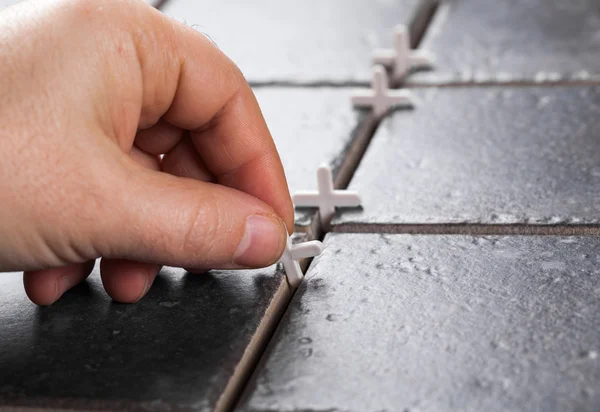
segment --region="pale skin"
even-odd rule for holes
[[[101,258],[101,277],[105,290],[115,301],[131,303],[140,300],[148,291],[162,264],[198,270],[217,268],[251,268],[267,266],[277,261],[284,250],[288,228],[293,228],[293,208],[280,158],[255,98],[239,69],[204,35],[161,14],[141,0],[29,0],[0,12],[0,255],[0,271],[24,271],[24,288],[31,301],[42,306],[52,304],[66,291],[83,281],[89,274],[96,258]]]

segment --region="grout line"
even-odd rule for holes
[[[339,167],[334,179],[334,189],[346,189],[360,164],[371,142],[382,119],[376,119],[374,115],[370,112],[363,120],[356,130],[356,137],[345,154],[344,158]]]
[[[253,88],[266,88],[270,87],[289,88],[366,88],[370,87],[370,83],[367,81],[343,80],[326,80],[304,81],[282,80],[271,80],[269,81],[248,81],[249,85]]]
[[[473,81],[462,82],[460,81],[452,81],[436,83],[422,82],[410,82],[405,84],[404,87],[411,88],[459,88],[496,87],[553,87],[562,86],[566,87],[571,86],[596,86],[600,85],[600,79],[594,80],[570,80],[566,79],[553,81],[537,81],[529,79],[522,79],[524,80],[506,81],[505,82],[492,80],[479,82]]]
[[[410,29],[410,46],[414,49],[418,48],[426,34],[435,16],[440,4],[439,5],[440,0],[422,0],[417,10],[412,19],[412,23]]]
[[[377,119],[371,112],[363,121],[356,131],[357,137],[346,154],[341,164],[334,180],[334,187],[337,189],[346,189],[359,166],[380,124],[387,117]],[[410,29],[411,35],[411,48],[417,48],[424,36],[432,20],[439,5],[439,0],[421,0],[419,6],[411,19]]]
[[[541,87],[572,86],[596,86],[600,85],[600,77],[586,80],[584,79],[567,79],[543,81],[538,81],[531,79],[525,79],[509,81],[498,80],[476,81],[463,81],[457,80],[441,81],[437,84],[434,79],[432,82],[414,81],[410,81],[410,74],[407,80],[400,85],[405,88],[445,88],[468,87]],[[284,88],[299,89],[337,88],[341,89],[346,88],[371,88],[370,82],[358,81],[328,81],[330,80],[301,82],[278,80],[272,81],[250,81],[249,84],[252,88]],[[423,73],[423,71],[419,71],[411,74]]]
[[[249,388],[252,383],[252,377],[266,354],[279,325],[288,308],[291,303],[298,288],[292,288],[287,281],[287,277],[283,276],[282,281],[278,289],[265,313],[265,316],[259,325],[246,348],[243,355],[225,389],[221,394],[214,410],[216,412],[225,412],[234,411],[237,406],[243,399]],[[313,258],[303,260],[300,264],[303,272],[306,272]]]
[[[233,410],[248,386],[252,375],[256,369],[256,367],[266,350],[267,346],[276,330],[278,325],[293,297],[295,290],[288,284],[286,276],[283,276],[282,280],[266,311],[264,316],[245,349],[241,359],[235,369],[233,374],[219,398],[214,409],[215,412],[224,412]]]
[[[370,113],[359,119],[356,128],[352,131],[353,137],[347,147],[342,153],[342,159],[338,166],[334,166],[334,179],[333,183],[335,189],[343,189],[347,188],[351,179],[359,165],[374,135],[379,121]],[[308,240],[322,240],[330,228],[324,228],[320,223],[318,211],[315,211],[310,218],[310,224],[306,226],[295,225],[294,231],[300,233],[306,233],[308,236]],[[332,162],[336,164],[337,159]]]
[[[222,412],[233,411],[242,399],[252,382],[252,375],[256,371],[256,367],[264,357],[281,320],[285,314],[295,295],[297,289],[291,289],[285,279],[281,284],[289,292],[287,296],[275,297],[268,309],[264,320],[259,326],[235,371],[218,401],[215,411]],[[352,133],[355,134],[335,176],[334,183],[335,188],[346,187],[363,156],[378,124],[377,119],[370,113],[361,119]],[[311,220],[311,225],[299,233],[305,232],[309,240],[317,239],[322,240],[327,232],[322,230],[318,216],[316,211]],[[312,262],[313,258],[303,260],[301,266],[305,274]],[[294,232],[298,232],[297,227]]]
[[[288,283],[284,280],[267,311],[264,321],[260,323],[232,377],[220,397],[215,410],[221,412],[234,410],[250,387],[252,383],[252,375],[257,371],[257,367],[266,354],[281,321],[293,299],[297,290],[289,287]],[[354,135],[334,178],[334,187],[340,189],[348,186],[381,122],[384,118],[376,118],[372,112],[361,119],[353,131]],[[423,0],[412,20],[410,32],[415,31],[414,42],[415,48],[423,36],[435,10],[432,4],[437,5],[437,0]],[[360,86],[371,87],[363,82],[318,82],[306,84],[291,82],[284,84],[276,82],[267,82],[263,83],[253,82],[249,83],[253,88],[264,87],[280,86],[293,87],[348,87]],[[317,239],[322,241],[327,233],[331,230],[331,226],[325,230],[321,227],[318,212],[313,215],[307,236],[308,240]],[[303,272],[307,271],[313,259],[304,260],[302,267]],[[278,298],[280,292],[285,295]]]
[[[371,111],[362,121],[355,131],[356,137],[352,142],[349,149],[345,154],[344,158],[334,179],[334,187],[337,189],[346,189],[359,166],[381,122],[385,120],[386,116],[380,118],[376,118]],[[411,47],[414,48],[418,47],[426,32],[429,25],[432,21],[439,4],[439,0],[422,0],[419,6],[411,19],[410,29],[411,35]],[[324,236],[333,228],[323,228],[317,222],[317,225],[311,225],[311,231],[314,237],[323,240]]]
[[[440,235],[529,235],[533,236],[558,235],[566,236],[583,235],[595,236],[600,235],[600,225],[589,224],[581,225],[539,225],[517,224],[481,224],[477,223],[451,224],[390,224],[368,223],[345,223],[334,226],[332,231],[336,233],[372,233],[395,234]]]

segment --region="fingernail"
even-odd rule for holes
[[[56,280],[56,295],[55,300],[59,299],[64,293],[72,287],[72,282],[69,276],[65,275]]]
[[[149,274],[145,274],[141,273],[138,276],[141,278],[143,286],[139,295],[133,302],[134,303],[135,303],[142,299],[148,291],[150,283],[150,278]]]
[[[246,223],[245,233],[237,248],[233,258],[233,263],[246,267],[258,267],[265,266],[275,261],[280,257],[275,255],[277,255],[282,246],[282,242],[285,240],[283,234],[284,230],[284,226],[281,220],[275,217],[269,217],[261,215],[254,215],[247,218]]]

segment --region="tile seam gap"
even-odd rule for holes
[[[367,224],[345,223],[333,227],[332,233],[357,234],[361,233],[378,234],[400,234],[423,235],[445,235],[498,236],[600,236],[600,226],[596,225],[580,225],[576,226],[560,225],[491,225],[487,224],[477,225],[414,225],[392,224]]]
[[[364,119],[362,127],[367,129],[357,131],[359,134],[352,144],[349,153],[340,166],[336,181],[338,187],[346,188],[360,164],[378,128],[384,117],[376,118],[372,116]],[[298,290],[296,287],[290,294],[289,298],[282,306],[281,310],[273,321],[273,326],[265,333],[264,342],[258,350],[255,361],[248,375],[240,385],[235,397],[227,411],[234,411],[240,402],[252,379],[274,336]],[[296,83],[274,82],[265,83],[249,82],[250,86],[254,88],[281,87],[306,88],[313,88],[336,87],[340,88],[349,87],[370,87],[370,84],[362,82],[346,82],[342,83],[324,82],[318,82],[306,84]],[[322,241],[332,228],[326,229],[317,221],[315,238]],[[314,258],[306,259],[306,273]],[[425,26],[418,37],[418,41],[420,41],[426,29]],[[425,20],[427,24],[434,13],[432,12]],[[421,4],[428,4],[428,1]]]
[[[334,180],[334,187],[337,189],[347,189],[353,177],[360,165],[376,133],[379,126],[385,117],[376,118],[372,112],[362,120],[362,124],[357,125],[358,128],[356,137],[351,144],[347,154],[340,165],[339,170]],[[330,224],[325,227],[318,221],[317,226],[317,232],[315,237],[322,241],[328,233],[332,232],[333,228]]]
[[[261,348],[259,348],[258,354],[252,367],[244,381],[240,383],[239,388],[230,406],[223,411],[226,412],[235,412],[248,388],[252,381],[252,378],[257,371],[258,366],[260,365],[281,323],[299,288],[299,286],[291,291],[289,298],[286,303],[282,305],[281,310],[273,320],[273,326],[265,333],[264,342]],[[314,258],[305,259],[303,264],[307,266],[302,269],[306,272],[310,266]]]
[[[271,302],[268,309],[273,306],[276,312],[271,320],[262,320],[257,328],[254,336],[256,336],[263,327],[262,336],[258,340],[255,347],[251,348],[254,337],[250,339],[240,362],[237,367],[245,361],[243,359],[249,350],[254,352],[248,355],[251,358],[245,362],[249,362],[241,373],[245,374],[233,385],[229,382],[219,398],[215,411],[228,412],[233,412],[237,407],[248,387],[256,370],[262,359],[280,323],[281,319],[284,315],[295,293],[295,290],[290,293],[289,298],[279,309],[276,295]],[[228,393],[228,385],[232,385],[231,393]],[[277,287],[279,291],[282,286]]]
[[[356,139],[351,143],[351,147],[347,155],[342,162],[334,182],[337,189],[347,189],[356,171],[360,165],[380,125],[386,116],[375,118],[372,113],[368,117],[363,120],[366,130],[357,131],[358,135]],[[412,19],[411,26],[413,33],[411,46],[414,48],[418,47],[435,15],[439,5],[439,0],[421,0],[419,6]],[[331,226],[325,229],[320,223],[317,223],[317,233],[315,237],[322,241],[328,232],[333,231]],[[404,86],[403,82],[400,86]]]
[[[421,0],[413,19],[414,27],[411,27],[411,47],[414,49],[418,48],[425,37],[436,15],[440,5],[440,0]]]
[[[261,89],[272,88],[288,88],[295,89],[300,88],[315,89],[334,88],[338,89],[351,88],[366,88],[370,87],[370,83],[365,81],[343,81],[339,82],[331,81],[299,82],[285,81],[269,81],[265,82],[251,81],[247,81],[251,88]]]
[[[335,187],[343,186],[346,187],[349,183],[365,152],[376,131],[379,124],[383,118],[377,119],[372,114],[368,114],[357,126],[357,135],[350,145],[349,155],[344,158],[335,179]],[[248,390],[250,384],[253,376],[265,355],[271,342],[299,288],[298,287],[291,291],[289,298],[282,307],[280,312],[274,322],[272,329],[268,331],[264,338],[264,343],[260,349],[256,359],[248,375],[240,385],[234,399],[229,407],[224,410],[227,412],[234,412],[243,398],[244,393]],[[318,212],[312,218],[317,219],[312,234],[312,238],[323,241],[327,233],[331,231],[326,229],[321,225]],[[304,270],[306,275],[314,258],[305,259],[305,266]],[[309,231],[308,236],[311,237]]]
[[[407,83],[403,85],[405,88],[412,89],[426,89],[437,88],[441,89],[460,88],[495,88],[510,87],[533,88],[569,87],[594,86],[600,86],[600,80],[596,81],[569,81],[543,82],[525,81],[503,82],[482,82],[478,83],[472,82],[451,82],[435,84],[423,83]]]

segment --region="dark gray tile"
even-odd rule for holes
[[[437,14],[420,47],[433,52],[436,57],[436,70],[411,77],[410,82],[415,83],[511,82],[518,81],[537,82],[567,80],[600,81],[600,61],[597,57],[600,53],[600,3],[596,0],[442,0]]]
[[[314,261],[305,281],[297,291],[239,408],[246,411],[306,411],[310,410],[371,411],[597,411],[600,403],[600,300],[600,237],[490,237],[353,234],[330,234],[325,238],[325,252]]]
[[[0,273],[0,409],[10,406],[118,410],[192,410],[205,411],[226,408],[263,344],[265,331],[270,329],[292,294],[283,274],[273,267],[260,271],[221,272],[193,275],[171,268],[164,268],[147,296],[137,304],[127,305],[113,303],[103,291],[97,270],[88,281],[67,294],[51,307],[40,308],[29,302],[24,292],[20,273]]]
[[[464,225],[498,225],[497,230],[511,230],[512,225],[546,229],[558,225],[579,226],[600,224],[600,146],[600,87],[502,88],[470,88],[414,89],[420,104],[415,111],[393,113],[380,125],[349,187],[363,195],[363,210],[343,212],[334,219],[335,231],[354,231],[362,225],[390,225],[386,230],[397,231],[411,230],[411,225],[443,225],[418,230],[454,230]]]
[[[367,138],[368,133],[374,125],[374,119],[363,112],[354,110],[350,101],[351,89],[343,88],[258,88],[254,90],[284,165],[289,188],[292,193],[299,190],[311,190],[317,187],[317,169],[321,163],[328,163],[332,168],[335,179],[339,180],[344,171],[342,165],[347,158],[357,154],[352,150]],[[296,222],[299,227],[305,227],[311,224],[314,212],[297,209]]]
[[[393,26],[401,23],[406,24],[421,20],[416,17],[419,0],[376,1],[368,0],[311,0],[307,1],[287,0],[262,0],[250,2],[243,0],[212,1],[208,0],[169,0],[161,9],[168,15],[179,19],[205,33],[240,67],[250,82],[333,82],[340,83],[353,81],[370,82],[371,53],[375,47],[391,47]]]

